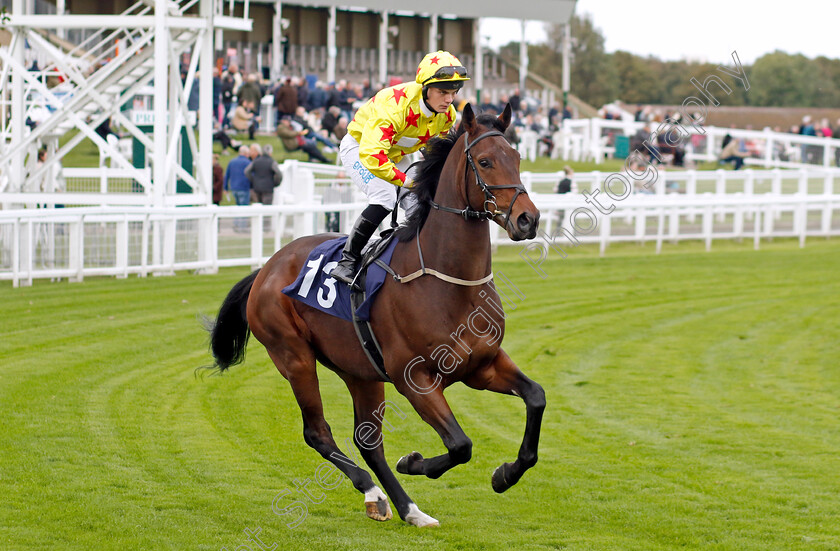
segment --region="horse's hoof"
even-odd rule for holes
[[[389,505],[387,496],[379,487],[374,485],[371,489],[365,492],[365,503],[366,513],[369,518],[379,521],[386,521],[392,519],[392,513]]]
[[[498,493],[503,493],[512,486],[505,478],[505,468],[511,465],[510,463],[502,463],[493,473],[491,479],[493,490]]]
[[[413,470],[412,467],[416,465],[418,462],[423,460],[423,456],[418,452],[414,451],[398,460],[396,467],[397,472],[404,474],[422,474]]]
[[[367,516],[372,519],[378,521],[386,521],[392,519],[392,513],[387,499],[381,499],[383,500],[368,502],[370,501],[365,501],[366,512]]]
[[[415,503],[409,503],[409,513],[406,515],[404,520],[409,524],[420,527],[433,526],[439,526],[439,521],[419,510]]]

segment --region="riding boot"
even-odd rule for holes
[[[331,272],[330,276],[351,286],[356,274],[356,264],[361,260],[361,253],[365,245],[376,230],[381,222],[390,211],[379,205],[369,205],[362,213],[350,233],[342,253],[342,257],[338,264]]]

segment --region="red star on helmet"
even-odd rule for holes
[[[382,140],[386,140],[392,142],[396,132],[392,125],[387,126],[379,127],[382,133]]]
[[[406,179],[406,174],[398,169],[394,167],[394,176],[391,180],[398,180],[404,184]]]
[[[407,95],[403,88],[395,88],[394,91],[394,99],[397,105],[398,105],[401,99],[405,97],[407,97]]]
[[[425,135],[421,136],[418,137],[419,141],[424,144],[425,144],[430,140],[432,136],[429,129],[427,127]]]
[[[409,108],[409,113],[406,118],[407,127],[410,126],[418,127],[418,121],[420,117],[420,113],[414,113],[412,108]]]
[[[430,64],[435,65],[436,65],[439,63],[440,59],[438,56],[434,56],[429,60]]]
[[[379,150],[381,151],[377,154],[371,155],[371,156],[379,161],[379,165],[380,167],[385,164],[390,160],[384,150]]]

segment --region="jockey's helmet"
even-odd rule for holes
[[[430,86],[447,90],[459,91],[465,81],[470,79],[466,69],[457,57],[446,51],[439,51],[427,54],[419,64],[415,81],[423,86],[424,98],[426,94],[426,89]]]

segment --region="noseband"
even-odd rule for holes
[[[431,200],[431,206],[436,209],[461,215],[466,220],[492,220],[496,215],[504,214],[505,218],[503,227],[507,228],[514,203],[519,195],[527,192],[523,184],[489,185],[484,181],[476,167],[471,151],[472,147],[481,140],[489,137],[498,136],[504,137],[503,133],[496,130],[492,130],[480,135],[473,141],[469,142],[469,133],[465,133],[465,152],[467,159],[467,164],[464,181],[465,185],[465,197],[468,205],[462,210],[440,205]],[[471,168],[476,177],[475,184],[485,193],[485,199],[483,205],[483,211],[473,209],[469,201],[468,184],[468,175],[466,174]],[[516,189],[515,194],[505,214],[499,211],[493,191],[499,189]]]

